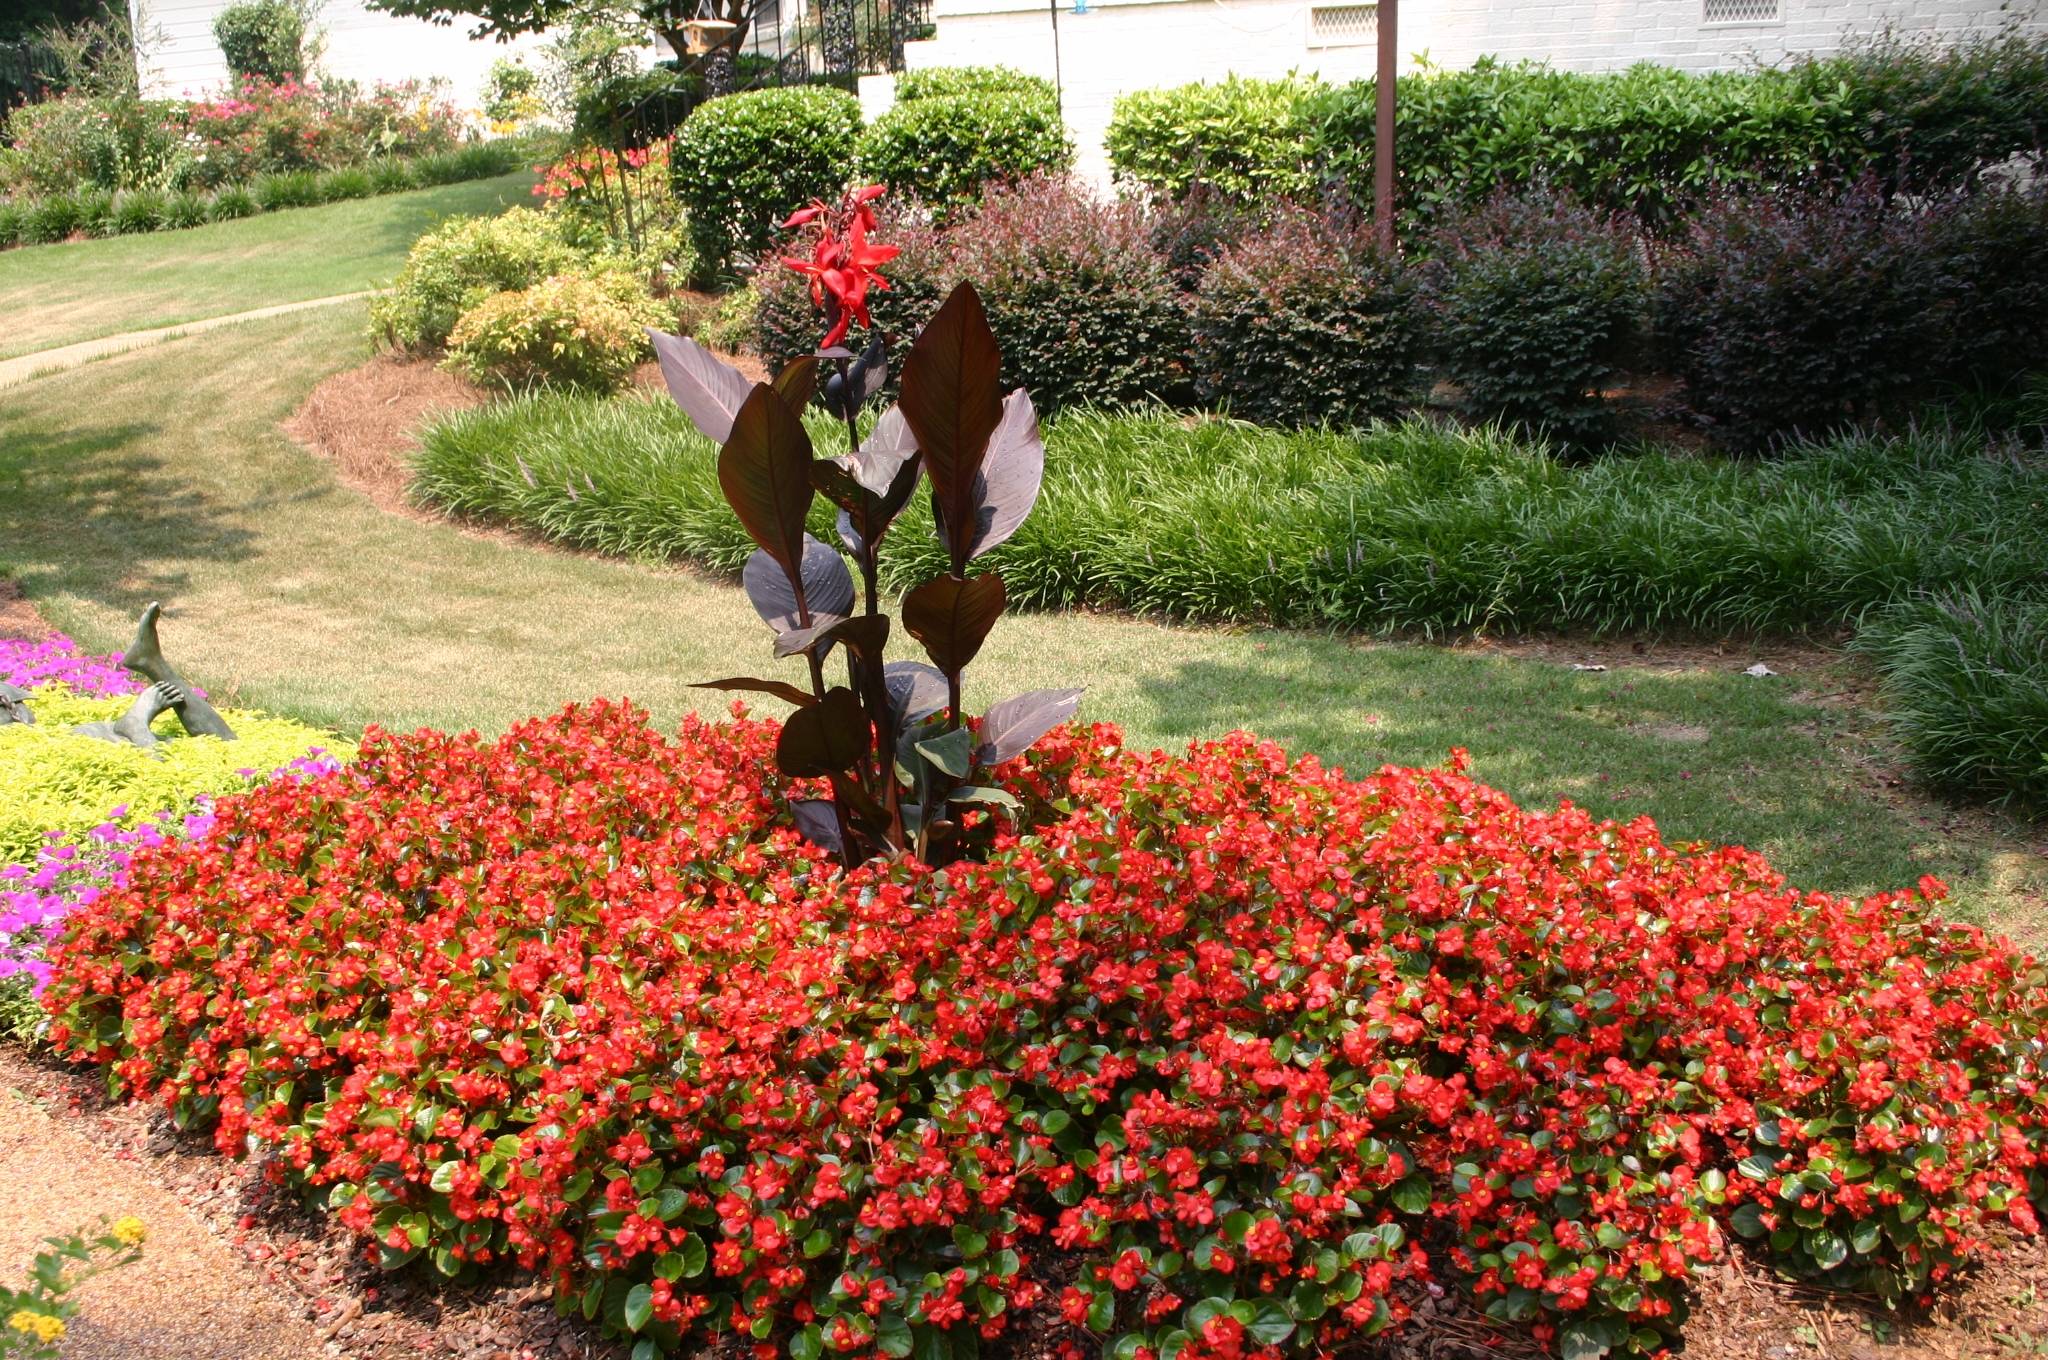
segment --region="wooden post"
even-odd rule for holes
[[[1397,71],[1397,0],[1377,0],[1377,58],[1375,140],[1374,149],[1375,190],[1374,216],[1377,242],[1382,252],[1391,257],[1397,247],[1395,224],[1395,91]]]

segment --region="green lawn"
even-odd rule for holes
[[[8,323],[0,341],[0,360],[110,335],[366,289],[385,283],[399,269],[412,242],[438,220],[451,215],[495,212],[530,200],[531,174],[524,173],[311,208],[280,211],[197,228],[0,252],[0,314]]]
[[[362,354],[362,307],[351,305],[282,317],[138,351],[18,387],[0,407],[0,569],[16,577],[52,621],[93,646],[117,644],[148,599],[170,602],[163,636],[178,663],[227,698],[353,730],[371,722],[486,729],[598,693],[631,696],[670,723],[688,706],[721,707],[727,697],[688,688],[689,680],[771,669],[767,636],[736,589],[686,573],[530,547],[379,512],[276,430],[318,378]],[[1760,682],[1735,673],[1739,660],[1709,671],[1574,673],[1558,662],[1268,631],[1227,633],[1071,613],[1006,619],[970,677],[979,701],[1024,687],[1086,683],[1085,717],[1121,722],[1134,742],[1169,745],[1243,726],[1349,767],[1438,761],[1453,744],[1470,748],[1478,774],[1533,805],[1568,796],[1604,816],[1653,815],[1671,837],[1743,842],[1769,854],[1802,885],[1846,891],[1907,884],[1932,871],[1959,884],[1962,912],[2037,937],[2045,873],[2004,825],[1884,800],[1857,762],[1880,742],[1859,710],[1813,706],[1796,696],[1840,687],[1825,671]]]

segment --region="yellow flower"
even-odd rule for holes
[[[9,1328],[33,1336],[45,1342],[54,1342],[65,1333],[65,1324],[57,1317],[33,1312],[26,1309],[18,1309],[9,1318]]]
[[[146,1226],[139,1217],[127,1216],[116,1221],[111,1228],[111,1234],[125,1246],[133,1247],[140,1244],[146,1236]]]

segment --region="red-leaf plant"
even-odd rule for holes
[[[788,219],[815,235],[809,254],[783,262],[808,275],[827,325],[820,349],[789,364],[772,383],[753,383],[690,339],[654,332],[653,341],[670,393],[705,436],[721,447],[717,466],[722,490],[757,547],[742,571],[748,597],[774,633],[777,657],[804,656],[809,667],[809,689],[782,680],[738,677],[705,682],[706,687],[767,693],[796,705],[777,742],[777,764],[787,776],[827,781],[832,798],[792,800],[792,812],[805,835],[853,865],[879,854],[911,852],[929,864],[957,860],[966,850],[963,828],[979,812],[1016,805],[1003,789],[973,782],[974,772],[1016,757],[1075,710],[1081,690],[1038,690],[1001,701],[983,714],[977,734],[962,711],[962,676],[1006,606],[1002,577],[969,565],[1013,535],[1034,505],[1043,477],[1044,451],[1032,402],[1022,389],[1002,394],[1000,353],[975,288],[961,283],[918,336],[903,367],[899,401],[868,421],[867,410],[886,382],[886,348],[879,335],[858,355],[840,344],[855,322],[871,329],[866,300],[896,248],[869,240],[879,186],[869,186],[832,205],[817,202]],[[880,609],[879,544],[917,487],[921,471],[928,475],[937,531],[949,554],[949,571],[908,591],[901,601],[901,625],[921,644],[932,664],[885,659],[892,619]],[[846,427],[846,454],[817,458],[801,416],[814,398]],[[838,508],[838,537],[861,575],[860,597],[842,552],[804,532],[814,495],[821,493]],[[844,653],[845,684],[827,680],[833,650]],[[831,367],[820,392],[819,365]]]

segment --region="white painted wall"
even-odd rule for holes
[[[2048,0],[1778,0],[1776,22],[1704,23],[1704,0],[1401,0],[1398,38],[1404,70],[1414,69],[1417,55],[1446,70],[1464,68],[1481,56],[1543,60],[1570,70],[1618,69],[1643,60],[1688,69],[1720,69],[1838,50],[1848,38],[1873,36],[1888,25],[1900,34],[1934,33],[1951,38],[1994,33],[2011,21],[2033,32],[2048,32]],[[1088,13],[1073,14],[1071,0],[1062,0],[1057,17],[1058,63],[1065,117],[1080,150],[1079,172],[1105,184],[1109,174],[1102,143],[1114,98],[1122,92],[1238,76],[1276,77],[1298,69],[1338,82],[1372,75],[1377,57],[1373,44],[1311,47],[1309,0],[1088,0]],[[1054,19],[1045,0],[934,0],[936,36],[906,49],[911,68],[995,63],[1054,77]]]
[[[363,82],[444,79],[458,108],[475,108],[489,68],[500,57],[534,50],[544,39],[529,35],[508,43],[469,39],[466,23],[444,28],[419,19],[369,10],[363,0],[326,0],[315,19],[314,30],[324,32],[325,46],[318,68],[327,75]],[[195,96],[224,87],[232,78],[211,30],[215,17],[233,0],[129,0],[130,13],[145,41],[140,67],[146,94],[167,97]]]

